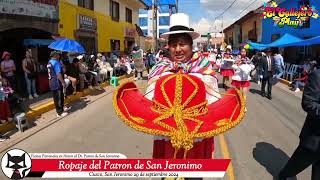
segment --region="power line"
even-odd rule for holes
[[[239,15],[240,15],[245,11],[252,5],[258,1],[259,0],[255,0],[247,6],[243,11],[241,11]]]
[[[234,0],[223,12],[214,18],[215,19],[217,19],[221,16],[232,7],[237,0]]]
[[[242,10],[239,14],[240,15],[244,12],[251,6],[259,0],[253,0],[246,8]],[[214,19],[215,20],[226,12],[226,10]],[[213,23],[210,28],[211,28],[214,26],[212,25],[216,23],[214,23]],[[232,5],[231,3],[231,6],[227,7],[230,8],[231,8]]]

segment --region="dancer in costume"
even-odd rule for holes
[[[234,68],[235,73],[232,77],[232,80],[231,85],[242,91],[243,96],[245,100],[250,86],[250,82],[251,78],[250,73],[254,68],[255,67],[251,62],[249,58],[248,58],[246,54],[246,50],[244,49],[245,48],[241,49],[240,59],[238,59],[234,65],[232,65],[233,70]]]
[[[143,78],[143,72],[145,69],[145,65],[143,59],[143,50],[137,46],[136,45],[133,49],[132,54],[132,58],[134,62],[135,70],[135,80],[139,80]]]
[[[218,91],[217,78],[208,59],[197,53],[192,53],[192,41],[200,36],[189,27],[189,18],[186,14],[178,13],[170,16],[170,31],[161,35],[162,38],[167,39],[170,53],[170,58],[164,58],[154,66],[150,72],[146,94],[141,94],[134,82],[127,82],[121,85],[116,89],[113,100],[115,110],[121,119],[129,126],[139,131],[150,134],[155,135],[154,145],[153,158],[164,159],[180,158],[197,159],[211,159],[214,148],[214,144],[213,137],[226,131],[234,127],[239,124],[244,116],[244,101],[240,92],[232,88],[222,96]]]
[[[226,81],[229,81],[229,77],[232,77],[234,75],[234,71],[232,67],[233,64],[235,60],[233,59],[232,54],[232,50],[230,45],[228,45],[226,49],[226,51],[223,56],[223,60],[222,61],[220,74],[223,76],[223,88],[227,89]]]

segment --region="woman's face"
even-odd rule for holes
[[[10,60],[10,55],[6,55],[4,59],[5,60]]]
[[[28,58],[32,58],[32,57],[31,53],[27,51],[26,54],[27,59]]]
[[[226,50],[225,57],[226,58],[231,58],[231,52],[227,51]]]
[[[169,49],[171,56],[171,60],[175,62],[185,62],[191,59],[192,57],[192,39],[190,38],[186,38],[186,35],[184,34],[175,34],[173,38],[170,38],[169,43]]]
[[[246,57],[246,50],[242,49],[241,52],[241,57]]]

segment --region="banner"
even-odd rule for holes
[[[27,153],[22,150],[14,149],[4,154],[1,163],[3,171],[7,177],[15,179],[16,178],[32,177],[53,178],[98,178],[96,177],[108,178],[123,177],[121,178],[154,177],[212,177],[223,178],[230,162],[230,159],[127,159],[124,155],[116,153],[34,153]],[[19,161],[19,166],[15,163]]]

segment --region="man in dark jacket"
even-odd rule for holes
[[[303,127],[300,136],[300,142],[297,148],[289,160],[286,165],[282,170],[279,175],[279,180],[286,180],[286,178],[295,176],[312,164],[312,180],[320,180],[320,68],[310,73],[309,78],[304,90],[302,101],[302,108],[307,112],[307,116]]]
[[[263,76],[262,80],[262,84],[261,89],[262,96],[266,96],[267,98],[271,100],[272,98],[272,93],[271,95],[272,89],[272,81],[275,70],[275,66],[274,59],[272,55],[272,51],[271,49],[267,49],[266,52],[266,56],[264,55],[262,56],[261,61],[262,76]],[[268,86],[267,91],[267,95],[265,92],[266,83]]]

